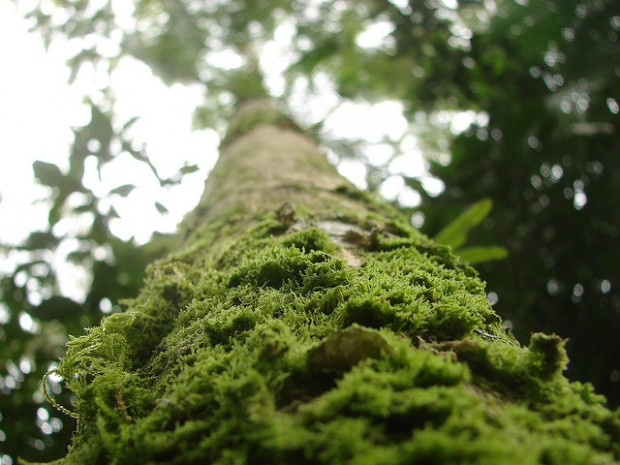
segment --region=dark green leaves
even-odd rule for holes
[[[121,186],[120,186],[110,191],[110,194],[114,194],[118,195],[122,197],[126,197],[137,187],[134,185],[130,184],[126,184]]]
[[[42,184],[51,187],[60,187],[63,183],[65,177],[57,166],[54,164],[41,161],[35,161],[33,164],[33,168],[34,174],[38,181]]]
[[[158,212],[162,214],[166,214],[170,212],[169,211],[164,205],[159,202],[155,202],[154,205]]]
[[[180,170],[180,173],[183,175],[190,174],[195,172],[199,170],[199,167],[196,165],[185,165],[187,166],[183,166]]]
[[[52,249],[59,243],[59,239],[50,231],[35,231],[30,234],[23,247],[24,249],[31,250]]]

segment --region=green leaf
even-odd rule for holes
[[[155,202],[155,206],[159,213],[164,214],[165,214],[169,213],[168,209],[162,204],[158,202]]]
[[[24,249],[29,250],[53,249],[59,243],[59,239],[50,231],[42,232],[44,231],[35,231],[30,234],[27,239],[23,247]]]
[[[53,164],[41,161],[35,161],[33,164],[33,170],[35,176],[41,184],[46,185],[52,187],[60,187],[63,183],[65,177],[57,166]]]
[[[190,174],[195,172],[199,170],[199,167],[196,165],[185,165],[187,166],[183,166],[180,170],[180,173],[183,175]]]
[[[95,203],[93,199],[90,199],[88,202],[82,205],[77,206],[72,209],[72,212],[77,213],[81,213],[94,211],[96,208]]]
[[[122,197],[126,197],[137,187],[134,185],[130,184],[126,184],[118,187],[110,191],[110,194],[114,194],[119,195]]]
[[[425,191],[422,183],[420,179],[415,177],[410,177],[404,176],[403,178],[405,182],[406,185],[410,187],[416,191],[420,193],[424,193]]]
[[[508,251],[506,248],[499,246],[473,246],[467,247],[455,251],[454,253],[470,263],[475,264],[488,261],[505,259],[508,255]]]
[[[140,118],[137,116],[133,116],[135,117],[131,117],[123,126],[123,131],[127,130],[128,129],[134,125],[138,120]]]
[[[492,208],[492,199],[485,198],[477,202],[468,208],[459,216],[441,230],[434,238],[436,242],[457,248],[463,245],[466,240],[467,233],[482,222],[490,212]]]

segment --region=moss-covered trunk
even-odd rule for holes
[[[472,268],[410,227],[393,209],[353,188],[329,166],[314,144],[265,103],[255,102],[245,106],[232,123],[220,159],[209,180],[200,206],[181,226],[179,251],[152,265],[144,290],[125,312],[108,317],[86,336],[72,341],[59,370],[78,399],[73,407],[80,423],[65,464],[345,464],[612,464],[620,458],[620,414],[607,410],[589,385],[568,382],[562,374],[566,361],[562,338],[535,334],[525,349],[502,329],[501,322],[485,298],[484,285]]]

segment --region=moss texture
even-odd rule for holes
[[[181,251],[152,265],[143,291],[125,312],[110,316],[85,336],[72,340],[58,370],[78,399],[73,407],[80,419],[69,454],[57,464],[361,464],[519,464],[614,464],[620,459],[620,411],[611,412],[589,384],[571,383],[561,373],[568,362],[560,336],[534,334],[528,347],[522,347],[502,329],[501,320],[486,300],[484,285],[470,266],[395,218],[391,210],[361,196],[358,207],[336,215],[300,204],[256,214],[251,221],[222,220],[196,229]],[[343,210],[356,192],[338,187],[328,195],[342,198]]]
[[[340,256],[340,249],[325,231],[312,226],[287,233],[275,219],[266,219],[219,252],[181,253],[154,265],[143,293],[126,312],[111,316],[86,336],[72,341],[59,369],[78,399],[79,429],[65,464],[205,464],[323,464],[616,464],[620,453],[620,415],[603,408],[603,400],[587,385],[568,382],[561,373],[567,361],[561,337],[535,334],[526,349],[503,331],[499,319],[485,299],[484,287],[474,271],[446,250],[412,231],[408,237],[395,238],[380,232],[365,250],[358,250],[362,266],[350,267]]]

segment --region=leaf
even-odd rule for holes
[[[164,214],[165,214],[169,213],[168,209],[162,204],[158,202],[155,202],[155,206],[159,213]]]
[[[49,267],[48,263],[43,260],[38,259],[40,260],[35,260],[24,263],[22,263],[15,267],[13,271],[13,278],[18,272],[23,271],[28,271],[29,274],[33,274],[30,271],[31,268],[36,265],[45,265]]]
[[[77,264],[83,264],[88,260],[92,258],[92,251],[90,250],[84,250],[86,251],[79,250],[81,251],[76,251],[72,252],[67,255],[67,261]]]
[[[133,117],[131,117],[123,126],[123,131],[127,130],[135,124],[139,119],[138,115]]]
[[[35,161],[33,164],[33,170],[35,176],[41,184],[46,185],[52,187],[60,187],[63,183],[65,177],[60,170],[57,165],[41,161]]]
[[[482,222],[490,212],[492,208],[492,199],[485,198],[477,202],[468,208],[460,215],[441,230],[434,238],[436,242],[457,248],[461,246],[465,243],[467,233]]]
[[[114,194],[119,195],[122,197],[126,197],[137,187],[134,185],[130,184],[126,184],[115,188],[110,191],[110,194]]]
[[[473,246],[467,247],[455,251],[455,254],[472,264],[495,260],[500,260],[506,258],[508,255],[508,251],[506,248],[499,246]]]
[[[416,177],[411,177],[403,176],[406,185],[410,187],[416,191],[422,194],[422,193],[426,192],[420,179]]]
[[[122,143],[122,150],[127,152],[135,159],[139,161],[145,162],[149,160],[148,159],[141,151],[137,150],[133,147],[131,143],[124,141]]]
[[[53,249],[59,243],[59,239],[50,231],[45,232],[41,231],[35,231],[30,234],[27,239],[23,247],[24,249],[29,250]]]
[[[101,111],[98,107],[91,103],[91,120],[88,127],[90,137],[96,139],[101,145],[101,146],[96,155],[99,158],[106,160],[110,158],[109,149],[111,141],[114,135],[114,132],[111,120],[109,115]]]
[[[82,205],[77,206],[72,209],[72,212],[77,213],[81,213],[94,211],[96,207],[94,201],[91,199],[86,203]]]
[[[195,172],[199,170],[199,167],[196,165],[185,165],[187,166],[183,166],[180,170],[180,173],[183,175],[190,174]]]

